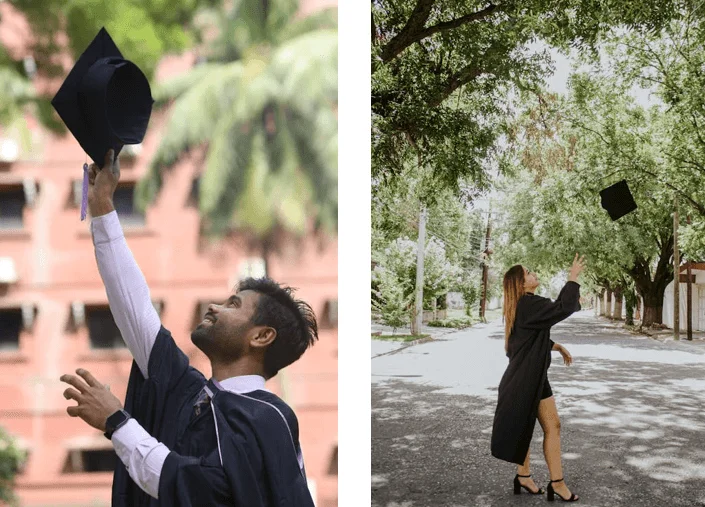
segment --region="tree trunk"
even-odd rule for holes
[[[628,289],[625,295],[626,317],[626,322],[625,320],[626,325],[630,326],[634,326],[634,312],[636,301],[635,295],[631,289]]]
[[[644,312],[644,317],[642,323],[642,327],[649,327],[655,324],[660,324],[662,313],[663,306],[651,306],[645,301]]]
[[[613,316],[614,320],[622,320],[623,302],[622,300],[623,296],[623,292],[621,287],[617,287],[614,292],[615,300],[615,306]]]
[[[599,295],[600,303],[600,310],[599,314],[600,316],[604,316],[606,315],[605,310],[606,312],[605,297],[605,292],[607,292],[603,289],[600,293]]]
[[[606,312],[606,317],[610,318],[611,319],[613,318],[612,309],[612,297],[613,293],[612,290],[607,289],[607,293]]]
[[[654,289],[653,291],[647,294],[643,295],[643,304],[644,308],[643,310],[642,327],[649,327],[655,324],[662,324],[662,314],[663,308],[664,290],[660,290]]]
[[[674,270],[670,261],[674,252],[674,241],[672,230],[665,234],[661,234],[660,251],[655,271],[652,278],[651,271],[652,259],[640,257],[636,259],[629,273],[643,299],[643,310],[642,327],[662,323],[663,300],[666,287],[673,279]]]
[[[419,330],[417,326],[416,315],[416,310],[415,306],[412,306],[410,314],[411,318],[411,322],[410,329],[412,335],[417,335],[419,334]]]
[[[634,318],[638,321],[641,321],[642,318],[641,313],[641,298],[637,293],[636,298],[636,306]]]

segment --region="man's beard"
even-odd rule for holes
[[[207,355],[214,345],[215,335],[214,322],[209,325],[204,325],[201,323],[191,332],[191,340],[197,347]]]

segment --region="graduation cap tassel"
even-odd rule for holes
[[[84,163],[83,167],[84,173],[82,191],[81,216],[81,221],[84,221],[86,217],[87,211],[88,184],[88,164]]]

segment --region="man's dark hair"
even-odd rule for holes
[[[257,292],[260,296],[252,321],[254,325],[271,327],[276,330],[277,335],[273,343],[269,345],[265,353],[264,367],[267,378],[275,376],[279,370],[291,364],[300,358],[307,348],[313,345],[318,338],[318,332],[315,314],[310,305],[293,297],[293,289],[282,285],[268,278],[248,278],[241,281],[238,287],[239,291],[250,290]]]

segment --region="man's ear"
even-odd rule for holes
[[[274,328],[263,326],[255,328],[255,333],[251,337],[250,341],[250,345],[255,348],[263,348],[269,346],[276,338],[277,334]]]

